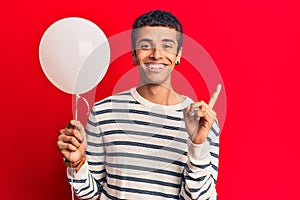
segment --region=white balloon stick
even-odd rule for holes
[[[221,84],[218,84],[218,85],[215,92],[214,92],[209,101],[208,105],[209,105],[212,109],[215,103],[216,102],[221,90]]]

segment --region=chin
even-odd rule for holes
[[[151,79],[147,79],[145,82],[145,80],[141,82],[144,83],[143,85],[147,85],[145,84],[149,85],[168,85],[166,82],[166,80]]]

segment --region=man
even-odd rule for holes
[[[171,83],[171,74],[174,67],[180,63],[182,48],[182,30],[180,22],[169,12],[156,10],[145,14],[136,19],[132,32],[132,55],[133,63],[139,67],[140,75],[140,86],[121,93],[114,95],[96,103],[91,111],[86,129],[78,121],[72,120],[65,129],[60,130],[57,145],[63,156],[68,167],[68,177],[73,186],[78,197],[82,199],[137,199],[218,199],[215,187],[218,173],[219,130],[213,109],[203,101],[194,103],[190,98],[180,95],[173,90]]]

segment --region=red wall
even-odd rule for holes
[[[297,183],[300,177],[299,154],[298,142],[299,138],[299,108],[295,93],[299,91],[297,85],[299,62],[299,3],[284,0],[220,1],[178,1],[174,0],[166,1],[155,0],[149,1],[97,1],[10,1],[1,1],[1,29],[0,33],[1,49],[1,77],[0,81],[1,91],[1,165],[0,198],[12,200],[19,199],[31,200],[40,199],[72,199],[60,153],[56,149],[56,141],[59,129],[63,127],[72,116],[72,96],[61,92],[48,81],[39,64],[38,53],[39,42],[45,30],[53,23],[62,18],[73,16],[86,18],[99,25],[108,37],[129,29],[134,19],[139,15],[152,9],[163,9],[173,12],[182,22],[185,34],[193,38],[203,46],[214,60],[223,78],[227,99],[227,115],[221,138],[221,146],[218,187],[219,200],[253,200],[278,199],[293,200],[298,198]],[[110,95],[114,84],[120,76],[130,69],[130,55],[124,55],[110,67],[106,77],[97,88],[97,100]],[[199,98],[208,99],[207,88],[201,88],[202,92],[197,93]],[[183,62],[178,70],[183,71],[188,62]],[[191,74],[186,78],[195,81]],[[205,87],[204,83],[199,83],[200,87]]]

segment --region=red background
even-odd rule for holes
[[[218,186],[219,200],[253,200],[278,199],[293,200],[298,199],[299,161],[299,125],[298,118],[299,108],[297,98],[298,88],[299,48],[299,6],[297,1],[278,0],[226,1],[175,1],[144,1],[140,0],[122,1],[52,1],[1,1],[1,20],[1,83],[1,168],[0,199],[20,199],[72,199],[60,153],[56,149],[57,131],[63,127],[72,116],[72,96],[61,92],[48,81],[40,66],[38,58],[38,46],[44,31],[53,23],[62,18],[73,16],[86,18],[99,25],[108,37],[129,29],[134,19],[139,15],[152,9],[163,9],[173,12],[182,22],[185,34],[193,38],[207,50],[217,65],[224,81],[227,98],[227,113],[225,125],[222,131]],[[129,69],[120,65],[124,62],[131,63],[130,55],[125,55],[122,60],[112,65],[100,86],[102,91],[97,93],[98,100],[112,93],[113,83]],[[200,98],[207,100],[208,96],[206,88]],[[179,68],[184,71],[185,62]]]

